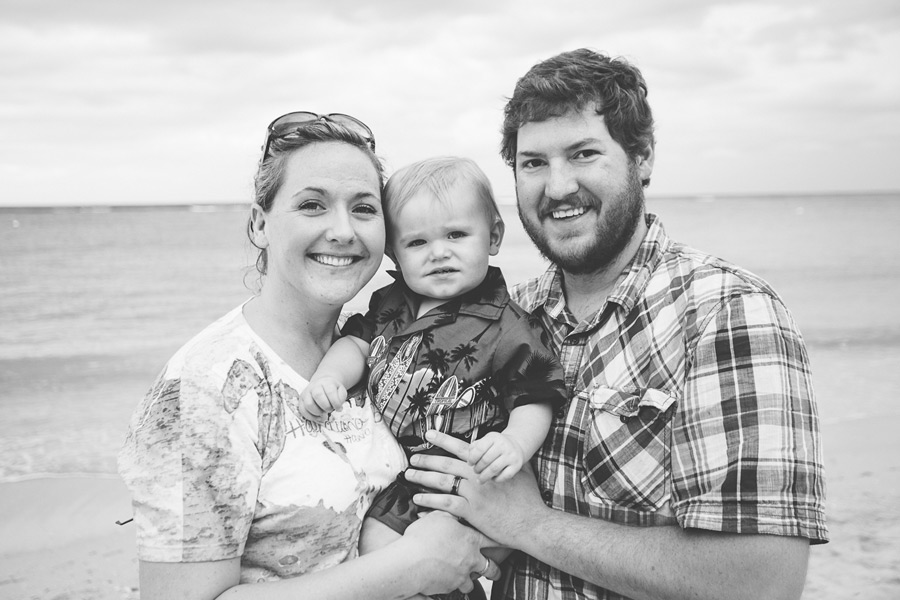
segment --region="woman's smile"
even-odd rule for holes
[[[358,255],[346,256],[348,255],[317,254],[310,254],[310,258],[321,264],[332,267],[347,267],[362,259],[362,257]]]

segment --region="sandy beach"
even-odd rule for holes
[[[900,597],[900,458],[896,434],[900,426],[900,412],[871,414],[863,401],[850,400],[883,398],[900,388],[900,373],[887,366],[900,364],[900,348],[811,348],[825,447],[828,490],[827,512],[832,542],[812,548],[804,599],[832,599],[859,598],[888,600]],[[130,517],[130,500],[122,483],[115,478],[69,477],[0,484],[0,599],[119,600],[138,598],[133,526],[117,526],[113,521]]]

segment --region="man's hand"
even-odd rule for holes
[[[461,458],[420,454],[411,457],[411,468],[406,471],[405,476],[409,481],[446,493],[428,493],[415,495],[414,500],[418,506],[445,511],[464,520],[483,533],[504,546],[516,547],[516,535],[528,536],[533,522],[540,519],[542,511],[549,511],[540,497],[534,477],[528,465],[507,481],[499,482],[492,479],[480,484],[474,470],[465,460],[469,455],[469,443],[435,431],[430,431],[425,435],[428,441]],[[451,495],[456,477],[460,478],[455,495]]]
[[[308,420],[321,423],[326,421],[330,413],[337,409],[347,400],[348,394],[344,385],[332,377],[325,376],[313,379],[300,395],[300,414]]]
[[[509,480],[520,470],[525,461],[524,449],[511,437],[500,432],[490,432],[483,437],[469,444],[467,461],[478,475],[477,482],[483,483],[491,479],[500,482]]]

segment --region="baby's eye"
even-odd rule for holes
[[[421,239],[416,239],[407,243],[407,247],[415,247],[423,245],[425,241]]]
[[[462,231],[453,231],[448,234],[448,238],[451,239],[457,239],[462,238],[467,236],[467,233]]]

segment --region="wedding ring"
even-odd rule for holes
[[[491,560],[486,557],[484,557],[486,561],[485,567],[478,573],[479,577],[484,577],[487,573],[489,571],[491,564]]]
[[[459,490],[459,486],[462,480],[462,476],[455,476],[450,491],[450,493],[454,495],[458,495]]]

